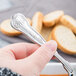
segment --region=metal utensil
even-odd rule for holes
[[[25,34],[31,41],[40,45],[47,43],[46,42],[44,38],[34,29],[30,26],[27,20],[24,15],[23,15],[19,13],[17,15],[16,13],[13,17],[12,15],[11,25],[14,29],[18,30]],[[58,54],[58,51],[57,53],[56,51],[55,56],[62,64],[65,70],[68,72],[69,76],[76,76],[76,71],[72,68],[71,64]]]

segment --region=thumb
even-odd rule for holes
[[[50,60],[53,56],[57,48],[57,44],[54,40],[50,40],[52,41],[46,42],[46,44],[44,44],[36,51],[30,56],[31,60],[33,63],[34,65],[35,63],[35,67],[37,67],[40,72],[41,72],[41,71],[44,67]]]

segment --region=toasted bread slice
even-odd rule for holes
[[[51,33],[53,32],[51,31],[48,36],[47,41],[50,41],[52,38]]]
[[[59,23],[60,19],[64,14],[64,12],[62,11],[55,11],[53,12],[52,12],[44,16],[43,22],[44,26],[49,27],[53,26],[58,23]]]
[[[72,31],[68,28],[62,25],[58,25],[60,26],[57,26],[53,29],[52,34],[51,34],[53,39],[57,41],[56,42],[58,43],[58,48],[65,53],[70,54],[76,54],[76,38]]]
[[[61,22],[61,23],[68,27],[76,34],[76,23],[75,18],[74,20],[71,16],[65,15],[63,17],[62,15]]]
[[[53,28],[48,28],[44,26],[43,26],[40,34],[41,34],[46,41],[47,41],[49,35],[52,29]]]
[[[32,27],[32,22],[30,18],[27,18],[27,20]]]
[[[60,21],[58,24],[53,27],[52,28],[52,29],[49,34],[47,40],[48,41],[52,40],[52,34],[51,36],[52,32],[52,31],[54,28],[55,27],[59,25],[61,25]]]
[[[21,34],[22,33],[12,28],[10,24],[10,19],[6,19],[8,20],[3,21],[0,26],[0,31],[4,34],[10,36],[17,36]]]
[[[42,27],[43,15],[41,12],[36,12],[32,19],[32,27],[38,31],[40,34]]]

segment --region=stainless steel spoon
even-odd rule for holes
[[[40,45],[47,43],[46,42],[44,38],[34,29],[30,26],[25,16],[19,13],[17,15],[16,13],[13,17],[12,15],[11,25],[14,29],[18,30],[25,34],[31,41]],[[62,64],[65,70],[68,72],[69,76],[76,76],[76,71],[72,68],[71,64],[58,54],[58,51],[57,53],[56,51],[55,56]]]

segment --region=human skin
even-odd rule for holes
[[[47,42],[41,46],[40,46],[36,44],[24,43],[20,43],[12,44],[0,49],[0,67],[6,67],[17,73],[21,74],[23,76],[39,76],[41,72],[45,66],[50,60],[53,56],[57,48],[57,45],[55,41],[51,40],[52,41]]]

